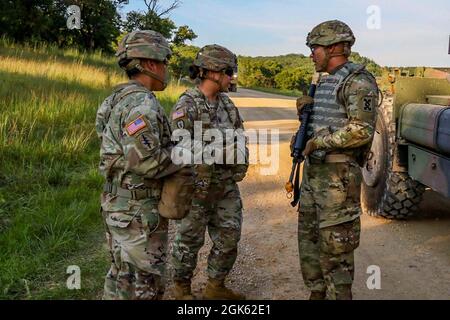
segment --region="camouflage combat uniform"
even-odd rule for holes
[[[360,165],[373,138],[378,102],[378,89],[374,77],[362,66],[348,61],[328,75],[322,76],[315,93],[313,110],[307,130],[317,148],[305,161],[301,188],[302,192],[299,209],[298,234],[300,261],[303,278],[308,288],[314,293],[326,293],[326,299],[352,299],[351,289],[354,275],[354,250],[359,246],[360,232],[360,186],[362,182]]]
[[[207,228],[213,244],[208,260],[208,274],[210,278],[223,280],[230,271],[235,261],[237,254],[237,246],[240,239],[242,222],[242,203],[237,182],[243,179],[248,166],[247,162],[243,164],[204,164],[196,165],[197,178],[195,191],[191,210],[185,218],[178,222],[178,230],[174,243],[173,254],[174,280],[190,280],[197,263],[197,253],[204,243],[205,232]],[[171,118],[173,131],[179,128],[189,130],[194,138],[194,121],[201,121],[203,130],[218,129],[225,135],[225,129],[243,129],[243,123],[237,109],[227,95],[220,92],[216,103],[209,103],[199,88],[187,90],[181,97],[173,109]],[[246,153],[246,162],[249,157]]]
[[[96,126],[97,134],[101,140],[100,161],[100,170],[107,181],[101,197],[101,206],[106,228],[106,235],[112,259],[112,263],[105,280],[103,299],[160,299],[164,292],[164,277],[166,257],[168,221],[159,215],[157,205],[160,198],[162,183],[160,177],[173,171],[173,165],[170,158],[171,142],[170,138],[171,134],[169,123],[160,104],[152,92],[136,81],[131,81],[115,88],[113,93],[101,105],[97,113]]]

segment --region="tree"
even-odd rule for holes
[[[148,30],[148,29],[156,31],[160,33],[166,38],[172,41],[175,46],[184,45],[185,41],[195,39],[197,36],[192,29],[187,26],[181,26],[177,29],[176,25],[168,16],[168,14],[180,6],[182,1],[178,0],[174,0],[168,7],[164,8],[160,5],[161,0],[145,0],[146,8],[147,6],[146,12],[136,11],[131,11],[127,14],[126,19],[123,25],[126,32],[130,32],[136,30]]]
[[[356,63],[362,64],[366,66],[366,69],[370,72],[375,76],[381,76],[383,69],[371,59],[368,58],[360,55],[360,54],[356,52],[352,52],[350,58],[350,60]]]
[[[58,9],[54,2],[50,0],[37,0],[30,4],[30,1],[22,0],[10,1],[4,0],[0,0],[0,35],[9,37],[18,42],[31,41],[36,42],[41,41],[56,40],[54,29],[58,30],[60,26],[65,23],[63,11]]]
[[[173,54],[170,60],[170,67],[172,74],[175,79],[179,79],[184,76],[188,75],[189,67],[192,65],[197,53],[198,53],[199,49],[198,47],[192,46],[183,45],[181,46],[173,46]]]
[[[173,31],[176,27],[175,23],[171,19],[158,17],[157,15],[152,12],[149,12],[145,14],[140,12],[132,11],[127,14],[126,21],[124,27],[126,32],[131,32],[135,30],[153,30],[158,32],[162,34],[166,38],[171,39]]]
[[[167,16],[170,12],[179,7],[179,5],[182,3],[178,0],[173,1],[167,8],[164,8],[159,4],[160,0],[143,0],[147,8],[146,12],[136,11],[130,11],[127,15],[124,25],[125,31],[130,32],[136,30],[146,30],[148,29],[156,31],[160,33],[165,37],[171,39],[173,31],[176,27],[175,23]]]
[[[305,68],[299,67],[293,69],[285,69],[279,73],[275,77],[275,81],[277,88],[289,90],[298,90],[303,91],[307,90],[308,86],[311,81],[312,74],[308,72]]]
[[[120,17],[117,11],[117,7],[115,3],[109,0],[65,0],[66,5],[75,4],[79,6],[81,10],[82,22],[81,29],[66,30],[66,35],[72,35],[77,42],[81,44],[82,47],[89,50],[102,49],[108,52],[112,52],[112,44],[120,33],[119,27],[120,25]]]
[[[108,52],[112,52],[112,44],[120,32],[119,27],[120,17],[117,11],[119,5],[117,1],[105,0],[19,0],[12,1],[0,0],[0,36],[6,36],[20,42],[38,42],[57,43],[60,47],[73,46],[89,50],[100,49]],[[67,27],[67,8],[71,5],[76,5],[80,7],[81,11],[81,29],[75,29],[69,30]]]
[[[191,41],[196,38],[197,38],[197,35],[186,25],[182,26],[180,26],[176,32],[172,42],[175,46],[183,46],[187,40]]]

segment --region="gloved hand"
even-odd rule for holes
[[[312,97],[305,95],[303,96],[298,98],[296,101],[297,112],[298,116],[300,116],[305,105],[312,104],[314,103],[314,99]]]
[[[318,146],[314,143],[314,139],[309,139],[305,147],[303,152],[303,156],[307,156],[311,154],[314,151],[318,149]]]
[[[235,182],[239,182],[243,180],[245,178],[246,174],[244,173],[234,173],[232,177]]]
[[[232,171],[233,174],[232,177],[235,182],[239,182],[243,180],[246,175],[246,173],[248,169],[248,165],[246,164],[241,164],[233,166]]]

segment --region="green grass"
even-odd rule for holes
[[[111,87],[126,80],[116,66],[114,58],[104,56],[99,52],[90,54],[43,45],[38,47],[20,46],[1,37],[0,42],[0,99],[2,106],[0,113],[0,249],[0,299],[99,299],[109,261],[104,239],[103,223],[99,211],[99,196],[103,181],[97,170],[99,145],[94,128],[95,114],[98,106],[111,92]],[[81,269],[81,290],[67,290],[66,285],[66,268],[71,265],[78,265]],[[166,91],[157,95],[167,112],[184,89],[180,87],[170,86]]]
[[[288,90],[272,88],[254,87],[245,87],[245,88],[259,91],[263,92],[276,94],[294,97],[299,97],[303,95],[303,94],[301,91],[297,90]]]

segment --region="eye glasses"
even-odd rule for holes
[[[223,71],[227,76],[232,77],[234,73],[234,70],[231,68],[227,68]]]

